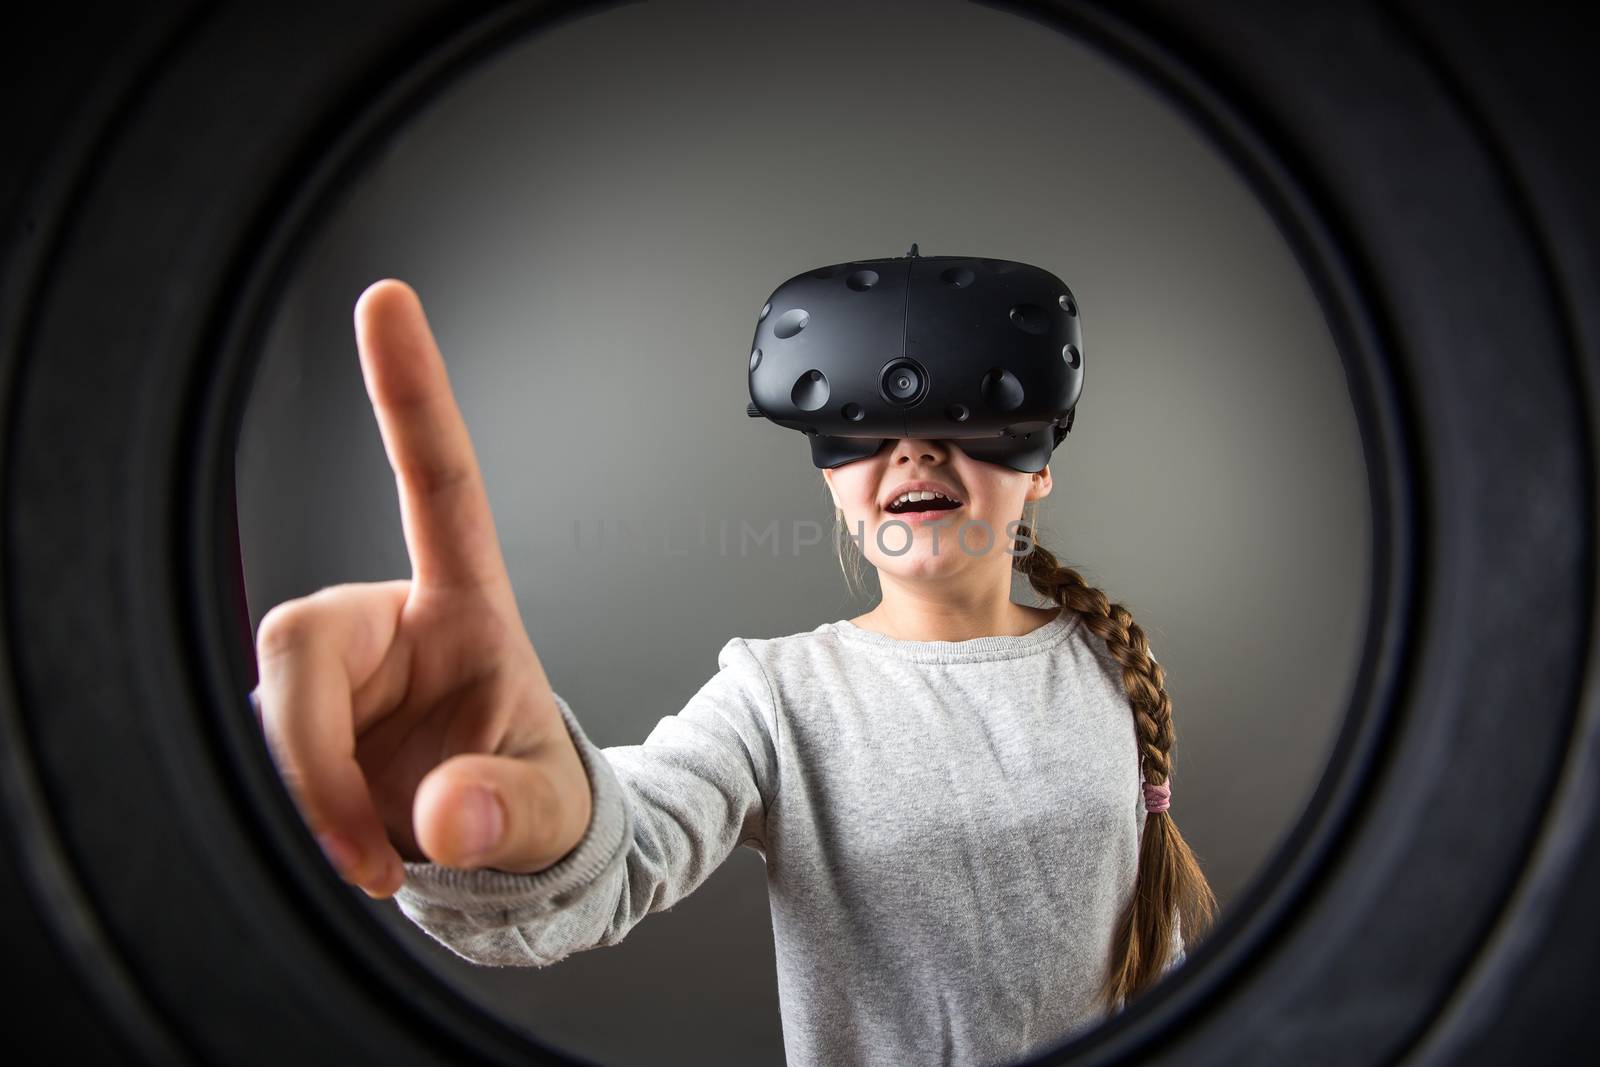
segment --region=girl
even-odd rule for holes
[[[1173,730],[1163,674],[1131,616],[1037,543],[1023,513],[1051,491],[1049,467],[1032,474],[968,457],[953,441],[890,439],[876,454],[823,471],[847,579],[863,558],[878,570],[883,596],[870,612],[779,638],[728,640],[713,675],[677,714],[663,717],[642,744],[597,749],[547,679],[521,624],[471,446],[416,295],[399,281],[374,284],[357,303],[356,329],[365,380],[398,484],[413,579],[329,588],[272,609],[258,631],[259,703],[270,749],[311,828],[342,875],[376,897],[395,895],[403,914],[462,957],[484,964],[545,966],[581,950],[618,943],[637,922],[687,896],[740,844],[766,860],[787,1063],[802,1065],[1018,1062],[1111,1014],[1173,965],[1213,921],[1215,899],[1167,811]],[[1014,570],[1056,607],[1047,611],[1011,601]]]

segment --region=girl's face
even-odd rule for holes
[[[1045,498],[1052,485],[1048,466],[1033,474],[969,457],[953,440],[895,439],[873,456],[822,471],[837,508],[843,510],[846,529],[868,560],[884,574],[905,578],[952,575],[970,568],[1011,567],[1012,556],[1006,554],[1016,540],[1014,521],[1021,518],[1024,502]],[[914,487],[943,493],[954,502],[895,503],[903,493]]]

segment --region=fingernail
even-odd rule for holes
[[[463,801],[463,810],[465,822],[461,844],[467,862],[476,862],[497,846],[504,832],[504,813],[500,803],[491,790],[481,787],[472,787]]]
[[[323,831],[317,838],[318,842],[329,861],[341,875],[353,875],[359,866],[361,853],[355,844],[338,831]]]

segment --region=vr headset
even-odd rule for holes
[[[1079,309],[1069,288],[1052,273],[1020,262],[956,256],[920,257],[915,243],[904,257],[842,263],[806,271],[780,284],[762,308],[751,347],[747,414],[807,434],[815,467],[830,468],[872,456],[894,439],[908,438],[951,440],[971,457],[1031,473],[1042,469],[1072,426],[1084,379]]]

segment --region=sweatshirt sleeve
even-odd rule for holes
[[[617,944],[645,915],[668,908],[700,885],[740,844],[751,844],[766,856],[766,816],[777,782],[775,697],[766,675],[743,639],[734,638],[718,652],[718,670],[677,714],[662,718],[642,744],[598,749],[587,739],[569,705],[558,693],[555,699],[589,778],[592,802],[591,823],[574,849],[552,866],[532,874],[448,867],[426,862],[405,863],[406,879],[395,898],[401,912],[428,934],[465,959],[490,966],[546,966],[580,950]]]

